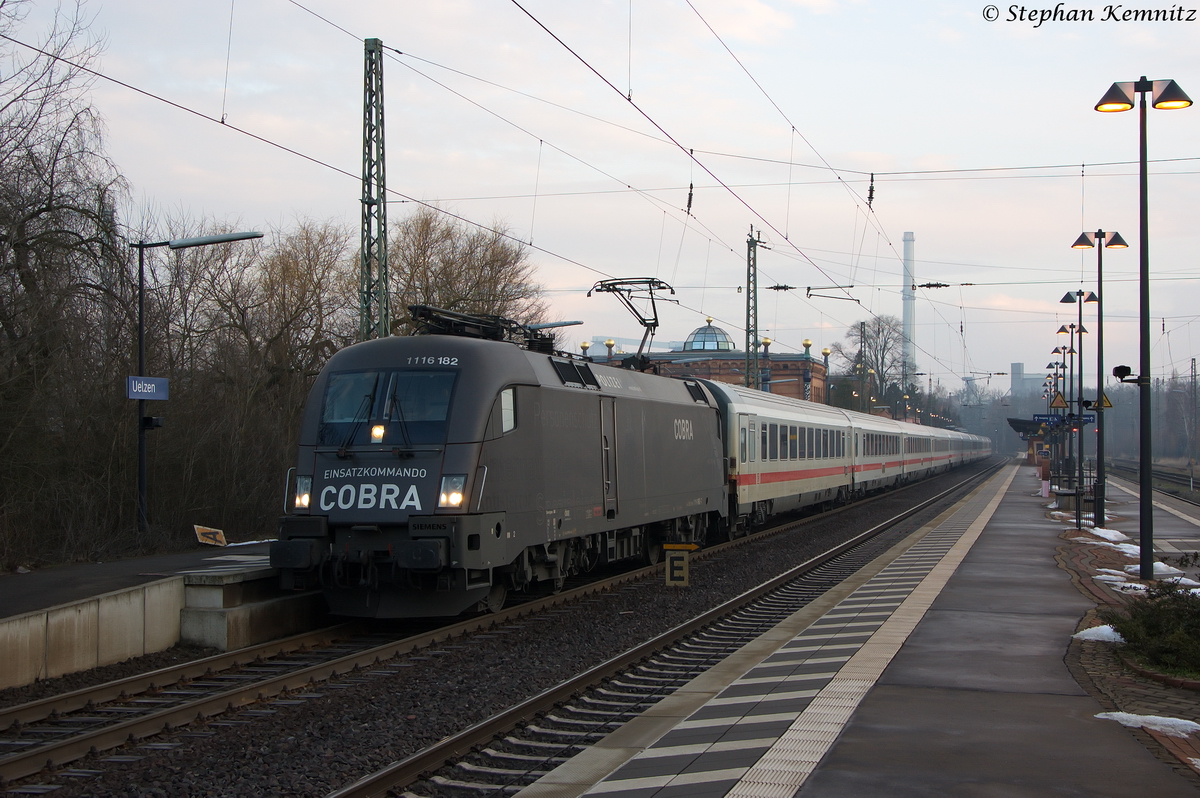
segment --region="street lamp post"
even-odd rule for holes
[[[1140,295],[1140,346],[1139,373],[1135,381],[1139,384],[1140,445],[1139,450],[1140,560],[1139,577],[1145,581],[1153,578],[1153,542],[1152,415],[1151,367],[1150,356],[1150,309],[1148,211],[1147,127],[1146,93],[1152,94],[1152,104],[1156,109],[1169,110],[1189,107],[1192,102],[1174,80],[1149,81],[1143,75],[1139,81],[1114,83],[1094,108],[1101,112],[1123,112],[1134,108],[1134,93],[1139,97],[1139,154],[1140,266],[1139,273]]]
[[[1105,248],[1122,249],[1129,247],[1118,232],[1098,230],[1094,233],[1083,232],[1071,247],[1075,249],[1097,248],[1097,399],[1093,406],[1097,414],[1096,476],[1093,489],[1093,505],[1095,525],[1102,527],[1106,521],[1106,466],[1105,461],[1104,362],[1103,285],[1103,252]]]
[[[769,347],[773,340],[768,337],[762,337],[761,342],[763,353],[763,364],[759,376],[759,386],[762,391],[770,392],[771,374],[769,355]]]
[[[175,250],[264,237],[262,232],[239,232],[232,233],[155,242],[140,241],[128,245],[138,251],[138,377],[145,377],[145,363],[144,282],[144,253],[146,249],[165,247]],[[137,481],[138,495],[137,519],[139,532],[143,535],[148,534],[147,495],[146,433],[153,421],[146,416],[146,399],[139,397],[137,431],[138,467]]]
[[[1068,335],[1068,346],[1060,347],[1060,352],[1064,359],[1063,375],[1065,386],[1064,392],[1067,410],[1065,421],[1070,421],[1069,417],[1075,401],[1074,390],[1074,367],[1076,351],[1074,345],[1074,322],[1069,325],[1061,325],[1056,334],[1061,335]],[[1066,433],[1067,453],[1066,471],[1068,487],[1073,491],[1077,489],[1075,482],[1075,439],[1069,429]]]
[[[1085,453],[1085,420],[1084,411],[1088,405],[1084,398],[1084,383],[1083,336],[1087,331],[1082,324],[1082,308],[1084,303],[1099,301],[1095,293],[1078,290],[1064,295],[1060,303],[1077,303],[1077,325],[1073,325],[1077,339],[1077,346],[1071,350],[1077,354],[1078,361],[1077,390],[1073,387],[1074,399],[1074,410],[1077,420],[1078,458],[1076,466],[1077,481],[1076,498],[1076,517],[1077,529],[1082,528],[1082,504],[1086,485],[1084,469]]]

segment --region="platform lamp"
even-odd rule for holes
[[[1076,394],[1075,407],[1078,423],[1078,461],[1077,465],[1078,485],[1076,497],[1076,517],[1077,529],[1082,528],[1082,497],[1085,486],[1084,471],[1085,437],[1085,423],[1084,411],[1089,403],[1084,399],[1083,336],[1087,331],[1082,324],[1082,310],[1085,303],[1100,303],[1096,293],[1077,290],[1064,295],[1060,303],[1077,303],[1078,324],[1076,328],[1076,334],[1078,341],[1078,390]],[[1096,514],[1093,508],[1094,519]]]
[[[264,237],[262,232],[249,231],[155,242],[139,241],[128,245],[138,251],[138,377],[145,377],[144,270],[144,253],[146,249],[165,247],[176,250]],[[146,399],[138,399],[137,445],[138,449],[138,507],[137,512],[139,533],[148,535],[147,498],[146,432],[155,422],[146,416]]]
[[[825,373],[825,404],[830,404],[830,394],[829,359],[832,352],[831,348],[825,346],[821,351]]]
[[[1094,405],[1097,413],[1097,445],[1096,454],[1097,464],[1093,495],[1094,519],[1098,527],[1106,522],[1106,473],[1105,456],[1104,369],[1103,280],[1103,252],[1106,248],[1125,249],[1129,246],[1117,232],[1098,230],[1094,233],[1083,232],[1071,247],[1075,249],[1097,249],[1097,399]]]
[[[769,337],[762,337],[761,343],[763,354],[764,365],[760,370],[760,374],[759,378],[760,384],[760,390],[770,392],[771,375],[771,371],[769,355],[769,347],[773,340]]]
[[[1153,108],[1163,110],[1183,109],[1191,106],[1192,102],[1174,80],[1149,81],[1144,75],[1138,81],[1114,83],[1094,108],[1105,113],[1129,111],[1134,107],[1134,93],[1139,97],[1139,117],[1140,303],[1140,348],[1139,375],[1130,380],[1131,369],[1122,367],[1125,376],[1117,379],[1138,383],[1139,389],[1140,445],[1139,449],[1140,521],[1140,560],[1139,577],[1145,581],[1153,578],[1153,555],[1152,398],[1151,385],[1148,208],[1147,125],[1146,94],[1151,93]]]
[[[1074,322],[1069,325],[1061,325],[1055,335],[1068,335],[1068,345],[1057,347],[1063,363],[1062,376],[1063,394],[1068,408],[1063,421],[1069,421],[1070,412],[1074,405],[1073,391],[1074,387]],[[1065,435],[1066,441],[1066,464],[1067,484],[1073,490],[1075,489],[1074,480],[1074,438],[1069,429]]]

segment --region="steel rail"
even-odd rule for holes
[[[1188,476],[1174,472],[1157,469],[1152,469],[1152,478],[1157,481],[1176,486],[1181,489],[1183,493],[1190,493],[1190,482]],[[1110,473],[1116,472],[1122,474],[1120,478],[1126,480],[1135,488],[1139,487],[1137,483],[1129,479],[1128,474],[1136,477],[1139,472],[1136,466],[1130,467],[1122,465],[1114,464],[1109,467]],[[1186,497],[1179,492],[1156,486],[1155,491],[1163,495],[1193,506],[1200,506],[1200,501]]]
[[[48,719],[54,715],[75,712],[96,704],[108,703],[155,690],[177,682],[211,675],[215,672],[235,668],[261,658],[289,654],[309,647],[324,645],[354,633],[359,624],[347,623],[321,629],[156,670],[10,707],[0,708],[0,731],[8,728],[15,722],[27,724]]]
[[[270,677],[105,726],[71,737],[0,757],[0,779],[12,781],[38,773],[45,767],[63,765],[94,751],[102,751],[179,726],[317,682],[474,632],[660,572],[664,567],[662,563],[626,572],[552,595],[522,603],[493,614],[479,616],[428,632],[370,647],[333,660]],[[327,643],[336,638],[323,631],[228,653],[5,709],[0,716],[1,728],[7,728],[15,721],[30,723],[100,704],[113,702],[188,678],[209,675],[218,668],[225,670],[267,654],[290,653],[325,635]],[[708,548],[700,558],[783,532],[803,522],[794,522]],[[333,628],[348,631],[354,624]]]
[[[16,722],[26,724],[144,693],[185,680],[208,676],[258,660],[327,644],[363,632],[362,623],[358,621],[324,628],[148,672],[10,707],[0,708],[0,732]],[[521,602],[499,612],[473,618],[444,627],[444,633],[453,637],[576,599],[627,582],[641,579],[663,571],[662,563],[625,572],[548,596]],[[815,522],[862,505],[860,501],[809,517],[787,521],[733,540],[710,545],[692,554],[692,559],[698,560]],[[412,640],[425,640],[428,634],[415,636]],[[921,483],[911,483],[900,490],[907,489]]]
[[[470,752],[472,748],[565,701],[597,683],[613,676],[634,664],[799,576],[831,560],[972,483],[984,481],[1005,464],[1005,460],[918,504],[785,572],[654,638],[483,721],[330,794],[326,798],[371,798],[408,785],[422,776]]]
[[[0,779],[6,782],[24,778],[49,767],[57,767],[94,752],[109,750],[130,741],[141,739],[321,681],[398,656],[529,615],[595,593],[662,573],[666,564],[660,563],[623,573],[430,631],[357,651],[342,657],[255,681],[88,731],[76,736],[0,757]],[[261,656],[289,653],[324,635],[328,643],[337,638],[329,634],[336,630],[348,631],[356,625],[348,624],[232,652],[0,710],[0,730],[17,721],[28,723],[118,700],[184,679],[212,675],[218,665],[222,671],[252,661]],[[810,517],[796,519],[694,552],[693,558],[698,560],[800,528],[875,500],[870,498]],[[895,523],[975,479],[976,475],[885,523]],[[867,531],[829,556],[833,556],[875,532]],[[799,568],[811,568],[820,564],[815,558]]]

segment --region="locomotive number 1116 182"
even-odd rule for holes
[[[408,365],[427,365],[458,366],[458,357],[434,356],[413,356],[406,359]]]

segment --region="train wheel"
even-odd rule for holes
[[[645,548],[643,553],[643,557],[646,563],[652,566],[658,564],[662,556],[662,546],[661,541],[648,535],[644,538],[645,542]]]
[[[505,605],[508,589],[503,583],[497,582],[491,588],[485,600],[481,602],[483,611],[490,613],[495,613],[501,611]]]

